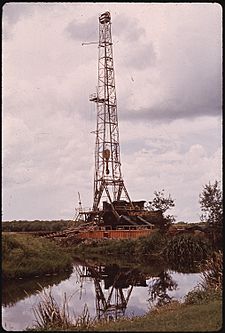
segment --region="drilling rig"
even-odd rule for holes
[[[107,11],[99,16],[99,30],[98,53],[98,79],[97,92],[89,96],[89,101],[96,103],[97,118],[95,147],[95,161],[94,184],[93,206],[91,210],[81,211],[80,210],[76,220],[81,220],[88,224],[93,223],[99,227],[115,229],[119,227],[138,228],[142,227],[152,228],[153,222],[162,220],[162,215],[161,211],[149,211],[145,210],[144,205],[145,201],[131,201],[122,176],[120,155],[119,132],[117,109],[117,105],[113,56],[113,47],[111,27],[111,14]]]

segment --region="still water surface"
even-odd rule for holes
[[[180,273],[163,268],[147,265],[142,267],[134,268],[129,265],[120,265],[116,264],[106,265],[85,262],[79,263],[74,264],[72,273],[66,273],[62,275],[52,276],[38,277],[28,280],[20,280],[4,283],[2,299],[3,306],[2,315],[2,325],[7,331],[22,330],[35,325],[35,317],[32,309],[41,301],[40,294],[51,289],[52,295],[58,304],[62,304],[65,292],[69,301],[69,308],[70,314],[76,316],[81,314],[86,303],[89,312],[92,318],[108,317],[115,318],[123,316],[130,316],[143,315],[155,304],[159,305],[164,304],[172,299],[182,300],[184,296],[200,282],[200,273]]]

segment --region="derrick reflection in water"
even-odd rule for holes
[[[32,309],[40,300],[40,294],[41,288],[38,287],[37,282],[41,285],[47,293],[51,285],[52,287],[52,295],[61,308],[66,294],[70,300],[68,306],[71,317],[76,316],[82,316],[85,303],[91,318],[99,317],[114,318],[123,315],[130,317],[142,315],[149,311],[150,297],[155,303],[164,301],[174,298],[180,300],[202,280],[199,273],[184,274],[172,271],[168,271],[168,267],[152,264],[148,262],[136,266],[132,263],[128,262],[123,264],[115,262],[115,265],[103,262],[96,262],[94,258],[87,261],[82,258],[74,263],[74,272],[63,275],[34,278],[29,280],[9,281],[3,285],[3,308],[2,323],[9,329],[19,331],[33,326],[35,318]],[[175,288],[176,283],[172,279],[178,282],[179,288]]]
[[[106,266],[102,265],[89,265],[85,264],[82,268],[76,267],[80,277],[81,281],[81,289],[83,284],[83,279],[87,278],[91,278],[94,282],[96,298],[96,314],[98,319],[102,318],[115,319],[125,315],[125,311],[132,292],[134,286],[136,287],[140,286],[143,287],[147,287],[146,281],[146,277],[143,273],[136,269],[121,267],[115,264]]]

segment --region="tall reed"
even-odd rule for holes
[[[41,300],[36,307],[33,307],[33,310],[36,322],[34,329],[49,330],[56,329],[61,330],[72,329],[77,331],[81,330],[85,330],[94,324],[94,319],[91,319],[87,305],[85,304],[82,312],[79,316],[75,317],[75,315],[71,316],[69,310],[69,302],[73,295],[68,298],[64,292],[64,295],[62,305],[60,306],[53,297],[51,287],[48,291],[44,290],[40,296]]]
[[[206,260],[202,267],[204,270],[202,274],[202,279],[201,286],[204,288],[212,288],[216,290],[222,289],[223,279],[223,255],[222,251],[213,252],[212,257]]]
[[[213,299],[220,300],[222,299],[223,274],[223,253],[220,251],[217,252],[213,252],[212,256],[205,261],[201,266],[203,270],[201,274],[201,282],[191,291],[186,295],[185,300],[185,304],[199,304],[212,301]]]
[[[209,255],[211,250],[209,242],[200,238],[186,234],[175,236],[167,242],[168,243],[163,252],[165,257],[169,264],[171,264],[172,268],[179,271],[188,268],[197,267],[201,261],[206,259]]]

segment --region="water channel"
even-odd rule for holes
[[[3,282],[2,295],[2,324],[3,328],[9,331],[24,330],[28,327],[32,327],[35,323],[35,318],[33,310],[41,300],[41,294],[44,290],[51,293],[58,304],[62,304],[65,292],[66,293],[71,317],[81,315],[86,305],[92,318],[100,318],[104,317],[113,318],[117,318],[123,316],[132,316],[143,315],[148,311],[156,304],[160,305],[164,304],[172,299],[183,300],[184,296],[200,282],[200,273],[179,273],[157,265],[144,265],[136,267],[128,263],[123,265],[115,264],[98,264],[95,262],[74,262],[73,271],[60,275],[37,277],[28,280],[24,279],[8,282]]]

